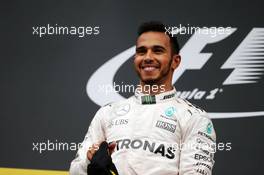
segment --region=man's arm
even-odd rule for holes
[[[89,149],[91,149],[93,144],[99,144],[103,141],[105,140],[104,127],[104,123],[103,125],[102,120],[103,114],[102,107],[96,114],[92,121],[90,125],[87,133],[85,136],[84,140],[81,145],[76,155],[76,157],[71,163],[70,169],[69,171],[70,175],[87,175],[87,167],[90,162],[87,157],[87,153]]]
[[[204,175],[212,175],[212,170],[214,163],[214,156],[216,144],[216,135],[213,126],[212,122],[209,118],[205,112],[200,112],[202,113],[195,114],[190,118],[183,129],[182,146],[179,169],[179,175],[199,174]]]

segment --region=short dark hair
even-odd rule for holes
[[[165,29],[167,26],[160,22],[156,21],[149,21],[151,22],[146,22],[141,24],[138,29],[138,36],[139,36],[144,33],[147,32],[153,31],[154,32],[163,32],[163,33],[168,35],[170,37],[170,41],[172,48],[173,53],[174,53],[178,54],[180,50],[179,44],[177,38],[178,37],[173,36],[168,33],[166,33],[166,29]]]

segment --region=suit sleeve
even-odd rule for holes
[[[87,167],[90,162],[87,158],[87,152],[88,150],[92,145],[93,144],[99,143],[105,140],[104,127],[102,120],[103,115],[102,108],[96,113],[96,114],[91,123],[83,141],[77,153],[75,158],[71,163],[69,173],[71,175],[87,175]]]
[[[182,140],[182,144],[180,156],[179,175],[188,175],[192,174],[199,175],[212,175],[212,170],[214,163],[214,156],[216,145],[216,136],[212,121],[209,118],[205,112],[197,114],[192,115],[186,124],[183,130]]]

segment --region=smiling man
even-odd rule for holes
[[[70,172],[71,175],[84,175],[88,174],[92,175],[97,171],[103,170],[104,174],[139,175],[163,175],[176,174],[183,175],[196,174],[211,175],[214,162],[213,157],[214,157],[216,136],[212,123],[205,111],[185,100],[176,97],[176,91],[172,83],[172,78],[174,70],[180,65],[181,58],[179,54],[179,46],[176,38],[166,34],[164,25],[157,22],[149,22],[141,25],[138,32],[138,36],[136,44],[136,52],[134,60],[134,67],[140,79],[140,85],[133,96],[125,100],[113,103],[102,107],[96,114],[89,128],[81,147],[78,151],[77,156],[71,163]]]
[[[136,46],[136,53],[134,61],[134,64],[136,71],[140,78],[140,85],[142,86],[149,85],[154,86],[154,85],[159,87],[158,92],[153,92],[153,88],[150,88],[151,95],[157,94],[161,91],[165,91],[172,90],[173,86],[172,85],[172,76],[174,71],[180,63],[181,58],[179,54],[179,48],[177,40],[165,34],[165,29],[163,25],[159,25],[154,23],[148,23],[141,26],[138,33],[139,35]]]

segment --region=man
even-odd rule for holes
[[[183,175],[194,174],[211,175],[214,162],[213,158],[214,154],[216,135],[211,121],[208,117],[205,111],[193,105],[187,101],[176,97],[176,91],[172,84],[172,78],[174,70],[179,66],[181,60],[177,39],[166,33],[164,25],[156,22],[149,22],[142,25],[139,29],[136,47],[136,52],[134,60],[135,69],[140,78],[140,85],[133,96],[125,100],[107,105],[101,108],[96,114],[91,124],[76,158],[71,162],[70,175],[86,175],[89,163],[97,153],[97,149],[101,142],[105,141],[109,143],[108,151],[119,174],[124,175]]]

